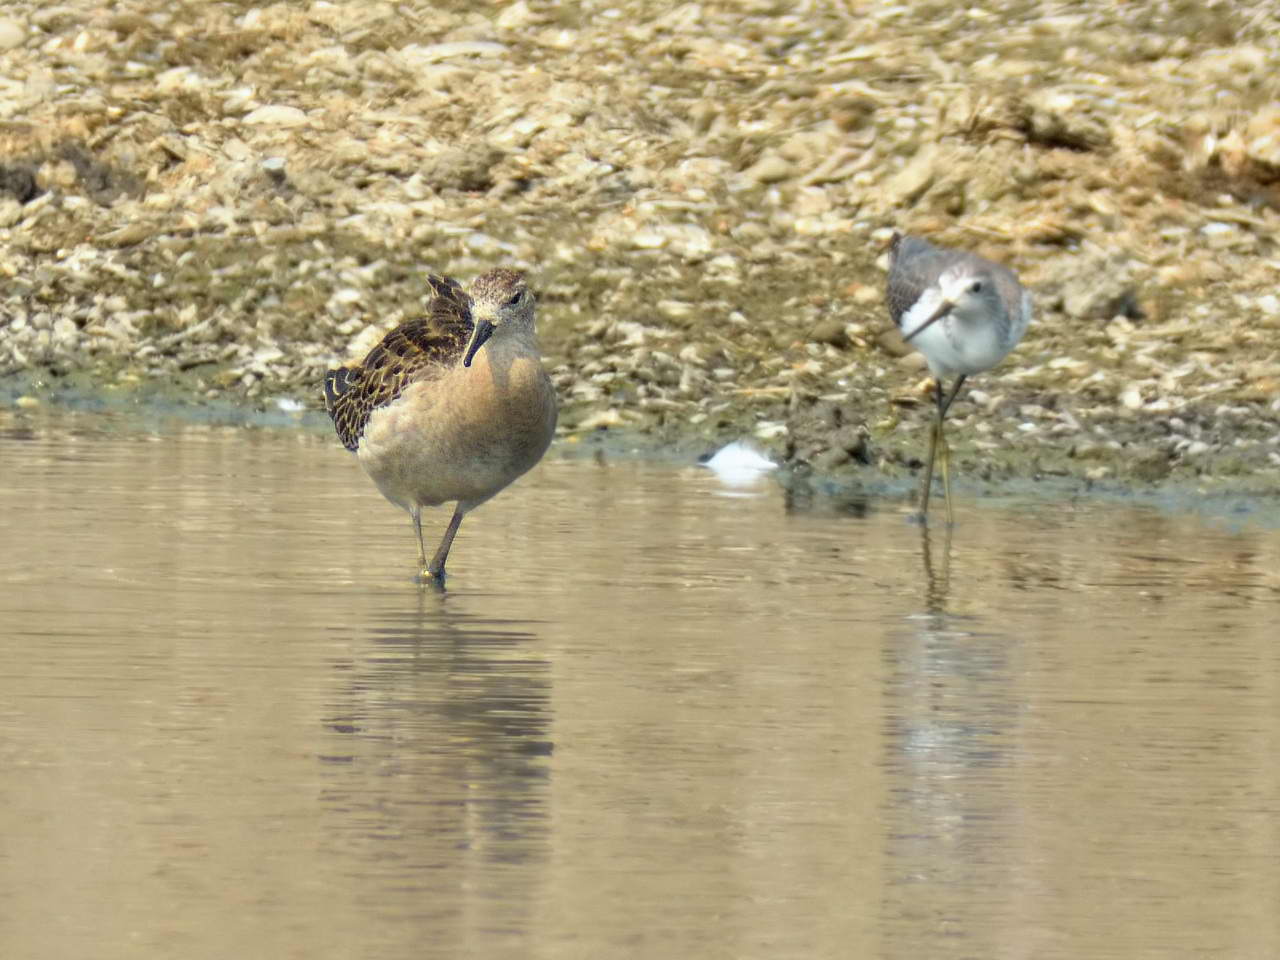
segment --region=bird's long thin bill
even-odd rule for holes
[[[904,335],[904,341],[908,342],[938,320],[945,316],[952,308],[954,304],[943,302],[931,316],[916,327],[911,333]]]
[[[475,355],[492,335],[494,328],[490,321],[481,319],[475,322],[470,340],[467,345],[463,359],[463,367],[469,367]]]

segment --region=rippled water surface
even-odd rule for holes
[[[387,504],[336,442],[300,431],[174,426],[147,430],[102,416],[0,413],[0,957],[19,958],[381,957],[690,958],[1276,958],[1280,948],[1280,534],[1261,512],[1237,523],[1117,503],[1006,498],[960,501],[953,536],[909,525],[902,502],[791,506],[776,484],[729,491],[706,469],[553,457],[462,525],[445,594],[412,583],[416,551],[407,517]]]

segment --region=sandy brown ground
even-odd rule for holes
[[[895,226],[973,249],[1012,265],[1038,294],[1038,317],[1022,346],[953,409],[958,468],[971,476],[1056,474],[1148,484],[1168,477],[1274,492],[1280,482],[1280,4],[1129,1],[956,5],[938,2],[472,3],[7,2],[0,14],[0,371],[26,404],[70,381],[108,390],[271,403],[284,396],[316,407],[321,372],[421,308],[424,270],[469,277],[497,263],[528,268],[541,295],[541,332],[563,403],[562,429],[569,442],[607,428],[694,450],[745,435],[818,474],[907,477],[924,439],[926,370],[891,330],[881,298],[885,242]]]

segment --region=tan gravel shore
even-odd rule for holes
[[[117,392],[270,403],[283,396],[317,408],[321,373],[421,308],[425,270],[469,277],[500,263],[529,269],[541,298],[540,325],[569,443],[602,429],[626,430],[659,444],[708,447],[745,435],[818,474],[907,476],[924,446],[926,369],[893,332],[882,302],[884,244],[897,226],[1010,264],[1037,294],[1037,318],[1022,345],[995,371],[977,378],[948,418],[960,475],[1060,475],[1148,484],[1168,478],[1280,491],[1280,7],[1273,2],[891,3],[280,3],[8,3],[0,11],[0,373],[27,404],[71,377]]]

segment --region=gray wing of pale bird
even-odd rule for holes
[[[1006,331],[1006,346],[1010,350],[1019,343],[1026,331],[1032,317],[1032,298],[1030,292],[1020,282],[1012,270],[1000,264],[978,258],[988,265],[990,273],[1004,307],[1009,326]]]

